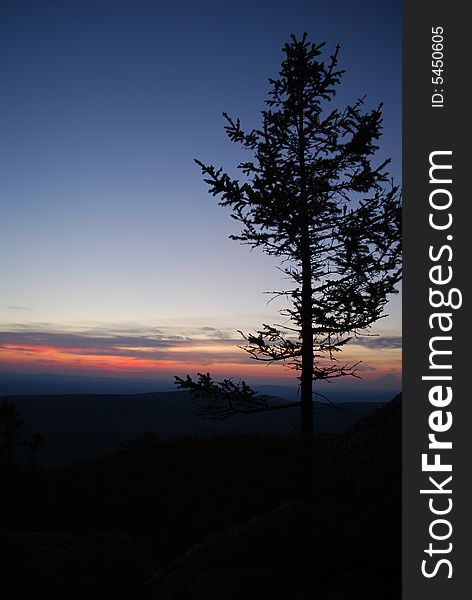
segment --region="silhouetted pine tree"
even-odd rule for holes
[[[309,441],[313,436],[313,382],[356,374],[356,365],[338,361],[337,356],[346,343],[381,318],[388,295],[396,292],[395,285],[400,279],[400,229],[401,203],[399,191],[386,172],[387,160],[374,165],[373,159],[382,127],[382,106],[367,111],[362,98],[342,109],[331,105],[343,73],[338,67],[339,45],[328,59],[322,59],[323,44],[310,44],[305,33],[301,40],[294,37],[282,48],[285,55],[278,79],[269,79],[270,89],[260,128],[245,133],[240,122],[224,113],[228,138],[251,152],[253,159],[239,165],[242,179],[235,179],[222,170],[197,160],[211,194],[220,198],[219,205],[231,208],[231,216],[243,225],[241,233],[231,238],[280,258],[283,271],[293,284],[287,289],[273,293],[289,298],[290,306],[280,313],[287,319],[282,325],[265,325],[257,332],[243,335],[247,343],[243,348],[255,359],[270,362],[279,361],[300,372],[301,435]],[[199,381],[177,379],[177,384],[203,397],[222,398],[227,402],[236,401],[227,414],[262,409],[266,399],[256,396],[245,383],[235,384],[233,396],[228,389],[228,381],[217,383],[208,375],[199,374]]]

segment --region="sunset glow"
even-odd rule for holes
[[[240,225],[208,192],[194,158],[230,170],[247,155],[224,135],[222,111],[241,119],[242,126],[256,127],[268,92],[267,78],[279,73],[282,43],[293,33],[308,31],[313,40],[326,41],[330,48],[341,42],[340,69],[347,70],[335,102],[343,105],[364,94],[366,110],[384,102],[382,135],[378,156],[379,163],[390,157],[389,173],[398,184],[401,180],[401,102],[399,34],[387,17],[373,29],[381,41],[374,52],[360,31],[373,31],[358,6],[346,4],[343,19],[327,5],[306,3],[297,10],[254,3],[226,20],[225,11],[190,3],[183,12],[178,4],[164,8],[152,2],[131,17],[122,3],[106,11],[93,4],[69,3],[46,10],[41,3],[32,3],[28,10],[12,2],[12,21],[0,20],[5,89],[2,94],[2,160],[0,234],[2,301],[0,305],[0,371],[6,373],[124,377],[173,381],[174,376],[208,371],[216,377],[233,377],[266,383],[294,381],[297,374],[279,365],[256,362],[239,347],[243,341],[237,330],[254,331],[264,323],[277,324],[288,300],[284,296],[274,299],[264,292],[287,288],[278,258],[228,239],[240,233]],[[401,294],[392,297],[385,309],[390,316],[375,323],[376,336],[351,341],[337,357],[342,364],[359,362],[358,372],[367,383],[392,375],[400,385],[401,363]],[[214,28],[218,12],[223,19],[221,29]]]
[[[0,360],[3,366],[14,371],[37,372],[55,372],[77,374],[130,374],[147,378],[172,379],[174,375],[207,371],[219,376],[256,380],[293,379],[297,374],[279,364],[269,365],[255,361],[238,346],[239,340],[223,336],[223,332],[218,332],[218,339],[202,339],[176,335],[145,336],[137,332],[125,335],[114,332],[92,336],[78,332],[50,331],[39,331],[30,333],[9,331],[0,333]],[[401,358],[398,338],[392,336],[379,338],[361,338],[358,343],[351,343],[338,357],[339,362],[346,363],[360,362],[357,373],[364,379],[377,379],[388,374],[400,378],[401,368]]]

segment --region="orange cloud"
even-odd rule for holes
[[[251,378],[291,378],[295,374],[280,365],[266,365],[253,361],[248,361],[247,355],[242,351],[229,345],[184,347],[174,348],[167,352],[165,358],[145,358],[145,352],[135,355],[132,348],[128,348],[128,353],[120,354],[86,351],[82,348],[64,348],[40,345],[35,346],[9,344],[0,347],[0,360],[12,368],[21,367],[33,370],[46,365],[52,365],[63,371],[139,373],[149,376],[170,376],[174,374],[194,373],[198,371],[209,371],[218,376],[229,376]],[[343,361],[350,362],[362,361],[359,373],[365,378],[375,378],[387,373],[400,374],[401,368],[399,352],[395,350],[376,351],[363,348],[361,353],[353,350],[343,352]]]
[[[82,374],[101,373],[131,374],[144,377],[172,379],[173,375],[182,375],[209,371],[216,377],[246,378],[250,380],[271,381],[278,379],[294,379],[295,373],[278,364],[269,365],[252,360],[247,353],[237,347],[238,341],[220,331],[206,328],[202,338],[201,331],[179,334],[157,330],[151,332],[140,330],[123,332],[104,329],[89,331],[66,331],[47,329],[28,330],[22,329],[0,332],[0,357],[3,367],[30,372],[41,371]],[[360,362],[359,373],[364,379],[375,380],[387,374],[401,377],[401,339],[397,337],[386,338],[374,337],[351,341],[338,356],[340,364]]]

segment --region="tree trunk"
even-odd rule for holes
[[[311,503],[313,499],[313,415],[313,363],[314,359],[312,319],[312,291],[310,247],[308,243],[302,258],[302,270],[303,274],[301,307],[302,359],[301,384],[300,390],[301,398],[301,417],[300,430],[303,448],[302,466],[302,475],[303,497],[307,503]]]
[[[313,369],[314,353],[313,349],[312,300],[312,275],[310,229],[310,223],[306,185],[305,160],[306,144],[304,126],[304,82],[300,80],[298,119],[298,153],[300,172],[300,254],[302,274],[301,305],[300,309],[301,323],[302,363],[300,392],[301,398],[301,413],[300,430],[303,448],[302,465],[302,493],[306,502],[311,505],[313,498],[313,400],[312,396],[313,386]]]
[[[313,363],[314,359],[313,342],[312,315],[312,293],[311,270],[311,260],[309,243],[307,243],[302,259],[302,272],[303,276],[301,300],[301,313],[302,321],[301,325],[302,341],[302,360],[301,383],[301,436],[309,440],[313,440],[313,404],[312,400],[313,380]]]

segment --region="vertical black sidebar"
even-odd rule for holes
[[[471,244],[469,179],[472,174],[470,78],[472,28],[466,14],[468,5],[458,0],[425,1],[404,0],[403,109],[404,256],[403,321],[404,349],[403,440],[403,599],[410,600],[421,598],[457,600],[469,597],[472,577],[472,413],[470,337],[468,281],[470,277]]]

